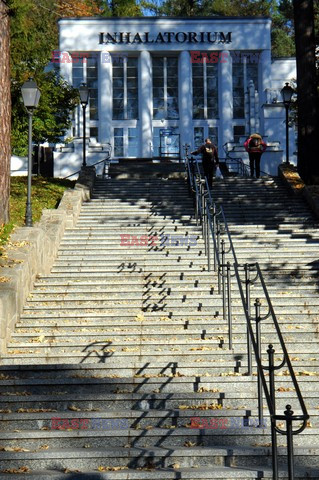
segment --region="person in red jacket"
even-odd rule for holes
[[[250,137],[245,141],[244,146],[249,155],[249,159],[250,167],[251,177],[254,177],[254,172],[256,172],[256,178],[260,178],[260,165],[261,157],[263,153],[266,149],[267,145],[262,139],[261,134],[255,133],[250,135]]]
[[[205,138],[205,143],[201,146],[195,151],[191,152],[192,155],[202,154],[202,164],[205,176],[207,177],[207,182],[209,187],[212,188],[212,179],[215,174],[217,166],[219,166],[219,159],[217,149],[215,145],[211,141],[209,138]]]

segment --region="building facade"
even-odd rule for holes
[[[270,145],[264,170],[271,174],[284,156],[285,135],[284,110],[281,103],[280,89],[295,76],[295,63],[293,59],[271,61],[271,19],[263,17],[209,17],[181,19],[173,18],[142,17],[138,18],[68,18],[59,20],[59,51],[53,52],[52,61],[59,64],[61,75],[76,88],[82,83],[87,83],[90,93],[89,105],[86,111],[86,135],[90,140],[88,147],[88,164],[105,155],[103,148],[108,142],[112,145],[112,158],[177,158],[183,155],[186,143],[192,149],[201,144],[208,135],[218,146],[221,157],[225,146],[240,156],[245,156],[241,145],[246,136],[254,131],[259,131]],[[68,151],[69,164],[65,165],[63,150],[55,154],[55,172],[60,176],[81,164],[80,149],[76,146],[83,136],[82,111],[81,107],[74,113],[72,130],[66,135],[73,139]],[[73,159],[70,166],[70,155],[73,151]],[[292,142],[291,152],[295,149]]]

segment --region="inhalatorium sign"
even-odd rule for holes
[[[99,44],[161,44],[184,43],[199,44],[204,43],[219,44],[217,43],[227,44],[232,42],[231,36],[232,32],[181,32],[160,32],[155,35],[149,32],[134,33],[130,32],[115,32],[111,33],[107,32],[101,32],[99,35]]]

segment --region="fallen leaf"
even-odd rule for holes
[[[196,442],[186,441],[184,444],[185,447],[192,447],[196,446]]]
[[[70,405],[69,407],[68,405],[68,410],[75,411],[79,412],[80,411],[82,410],[74,405]]]
[[[21,466],[23,467],[19,467],[18,469],[14,468],[2,470],[2,473],[18,474],[21,473],[27,473],[31,471],[29,467],[25,466]]]

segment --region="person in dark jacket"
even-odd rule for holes
[[[251,177],[254,177],[254,172],[256,172],[256,178],[260,178],[260,165],[261,157],[263,153],[266,149],[267,145],[262,139],[261,134],[255,133],[250,135],[250,137],[245,141],[244,146],[246,151],[248,152],[249,158]]]
[[[204,173],[207,178],[208,185],[211,189],[212,185],[212,179],[215,174],[217,166],[219,166],[219,159],[217,149],[215,145],[211,141],[209,138],[205,138],[205,143],[201,146],[195,151],[191,152],[192,155],[202,154],[202,162]]]

